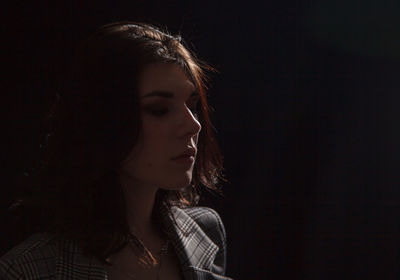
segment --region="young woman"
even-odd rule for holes
[[[226,240],[223,224],[217,213],[209,208],[197,207],[199,186],[217,190],[216,183],[221,178],[222,160],[210,124],[204,84],[206,67],[185,48],[180,37],[175,37],[144,23],[120,22],[101,27],[81,45],[50,117],[52,125],[41,170],[20,202],[28,211],[22,214],[30,224],[20,229],[25,233],[37,232],[0,258],[0,279],[7,279],[175,279],[230,279],[225,276]]]

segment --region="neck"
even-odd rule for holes
[[[139,182],[135,182],[126,178],[120,177],[121,184],[123,189],[126,205],[127,216],[127,220],[129,227],[130,231],[141,239],[145,239],[144,237],[150,234],[154,234],[157,229],[156,225],[153,219],[152,220],[152,215],[155,203],[155,199],[157,188],[143,184]]]

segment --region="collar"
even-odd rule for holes
[[[187,214],[183,209],[176,207],[171,207],[170,211],[163,209],[162,213],[165,227],[167,228],[169,234],[176,252],[183,268],[187,268],[187,267],[210,271],[219,248],[212,241],[194,219]]]
[[[229,278],[212,273],[211,268],[219,248],[207,235],[194,219],[189,216],[184,210],[177,207],[171,207],[171,209],[162,209],[162,215],[163,223],[167,230],[172,244],[179,259],[185,280],[195,280],[200,279],[204,280],[213,279],[224,280]],[[101,280],[107,279],[107,274],[102,263],[94,257],[86,257],[82,255],[80,249],[72,242],[66,241],[61,247],[63,248],[62,257],[58,257],[56,261],[56,274],[58,280],[65,280],[69,279],[84,280],[90,279]]]

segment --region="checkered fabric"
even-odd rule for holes
[[[171,240],[179,259],[185,280],[228,280],[232,278],[225,277],[226,239],[224,227],[218,214],[213,209],[202,207],[196,207],[183,209],[176,207],[172,207],[171,212],[163,211],[163,223],[169,230]],[[102,280],[107,279],[107,274],[102,263],[97,258],[85,256],[80,248],[71,240],[62,239],[51,233],[36,233],[0,258],[0,279],[16,280],[21,279],[70,279],[87,279]]]

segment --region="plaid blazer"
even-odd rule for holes
[[[0,279],[16,280],[21,279],[60,279],[102,280],[107,279],[107,274],[103,265],[97,258],[85,256],[79,246],[72,240],[61,239],[50,233],[36,233],[0,258]],[[164,214],[163,221],[166,227],[170,229],[171,235],[171,242],[179,258],[183,275],[185,280],[209,280],[213,279],[222,280],[232,279],[225,276],[226,252],[226,240],[224,227],[218,214],[210,208],[198,207],[183,209],[176,207],[172,207],[170,214]]]

